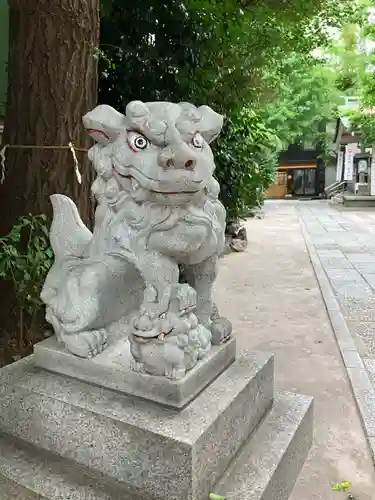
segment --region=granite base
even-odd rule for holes
[[[0,371],[0,429],[7,434],[87,468],[94,474],[104,474],[139,495],[157,500],[198,500],[206,498],[248,438],[267,414],[273,404],[274,382],[273,355],[245,351],[214,381],[185,408],[180,411],[47,371],[36,366],[33,355]]]
[[[214,485],[212,491],[225,496],[226,500],[284,500],[288,499],[311,446],[313,423],[313,407],[311,398],[289,393],[277,392],[271,410],[258,428],[247,441],[218,482]],[[88,471],[67,460],[18,440],[11,436],[0,434],[0,500],[7,500],[84,500],[144,500],[133,492],[126,490],[119,483],[115,484],[108,478],[90,475]],[[206,496],[195,500],[209,500]],[[182,496],[180,500],[192,500]]]

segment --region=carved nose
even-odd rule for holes
[[[174,159],[168,159],[166,163],[166,167],[169,168],[183,169],[190,170],[194,170],[196,163],[196,161],[191,159],[187,160],[182,166],[179,161],[176,163]]]
[[[189,170],[193,170],[194,169],[196,164],[195,160],[189,159],[191,160],[186,161],[185,165],[185,169]]]
[[[187,145],[184,144],[178,147],[165,149],[161,151],[158,158],[158,162],[161,167],[168,169],[194,170],[196,166],[196,160],[193,154],[190,149]]]

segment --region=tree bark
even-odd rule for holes
[[[97,104],[97,61],[95,56],[99,41],[99,0],[8,0],[10,17],[9,28],[8,91],[4,132],[2,147],[7,144],[16,147],[6,149],[4,184],[0,184],[0,236],[9,232],[17,217],[31,213],[51,215],[50,195],[56,193],[68,195],[76,202],[83,220],[88,226],[92,226],[94,203],[90,191],[93,173],[85,152],[76,152],[82,176],[82,185],[77,181],[72,153],[69,149],[17,149],[16,146],[68,146],[70,141],[78,148],[90,148],[90,140],[82,125],[82,116]],[[0,356],[3,349],[6,355],[5,362],[9,362],[9,342],[17,335],[15,331],[19,313],[11,284],[0,280],[0,292],[3,302],[0,312]]]
[[[10,30],[8,94],[3,143],[13,146],[68,146],[70,141],[78,148],[89,148],[90,140],[82,125],[82,116],[97,104],[97,63],[95,52],[99,44],[99,0],[9,0]],[[0,187],[0,235],[8,232],[17,217],[21,215],[43,213],[50,215],[51,211],[49,196],[54,193],[66,194],[76,202],[84,222],[91,226],[93,218],[93,202],[90,191],[93,174],[85,152],[76,152],[82,176],[82,185],[77,182],[72,154],[69,149],[19,149],[15,148],[6,149],[6,160],[5,181]]]

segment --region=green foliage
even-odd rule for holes
[[[221,186],[221,198],[227,210],[227,216],[231,221],[248,215],[250,209],[261,203],[263,191],[273,180],[277,165],[277,152],[281,145],[277,137],[272,130],[268,128],[260,116],[248,108],[243,108],[239,113],[235,113],[226,120],[223,132],[213,149],[217,167],[216,176]]]
[[[375,50],[359,50],[358,48],[349,50],[350,36],[346,32],[347,50],[346,55],[342,57],[343,61],[352,68],[351,75],[356,84],[352,88],[359,97],[361,104],[360,109],[353,111],[349,114],[351,122],[353,128],[359,131],[362,141],[369,146],[375,143]],[[375,7],[375,1],[363,1],[362,11],[366,13],[366,20],[361,25],[361,35],[363,39],[371,42],[375,42],[375,26],[368,16],[368,7]],[[352,40],[351,45],[355,47],[355,40]],[[352,38],[354,38],[354,33],[351,34]]]
[[[222,185],[222,199],[231,218],[243,217],[260,200],[263,189],[271,182],[277,163],[277,154],[280,142],[291,143],[307,136],[318,141],[321,136],[319,124],[330,115],[334,101],[335,71],[329,71],[324,60],[318,60],[312,56],[313,50],[330,46],[330,30],[360,21],[362,13],[358,3],[351,0],[287,0],[187,0],[183,2],[151,0],[136,2],[128,0],[102,0],[101,46],[98,52],[100,63],[100,84],[99,101],[121,110],[128,101],[135,99],[146,101],[158,100],[189,101],[199,104],[207,104],[227,116],[228,121],[216,148],[217,176]],[[348,69],[342,79],[341,86],[349,87],[353,64],[347,64]]]
[[[332,116],[334,108],[339,102],[339,95],[335,83],[335,73],[325,62],[318,59],[298,54],[292,54],[285,62],[286,75],[282,80],[278,80],[278,75],[270,72],[265,76],[270,87],[275,86],[277,90],[277,97],[263,107],[263,115],[268,127],[272,128],[283,143],[292,143],[300,139],[308,139],[314,142],[320,137],[320,125]]]
[[[338,2],[331,0],[318,0],[283,2],[284,8],[280,10],[280,3],[275,1],[245,2],[230,0],[188,0],[184,2],[149,0],[134,2],[123,0],[102,0],[101,50],[106,55],[101,60],[100,101],[119,108],[128,101],[135,98],[146,100],[158,99],[185,100],[209,104],[223,112],[239,109],[249,101],[255,102],[268,90],[263,81],[265,69],[271,70],[281,78],[290,68],[284,62],[290,53],[309,54],[318,47],[326,46],[329,42],[329,29],[351,21],[358,16],[356,3],[349,0]]]
[[[351,482],[349,481],[344,481],[334,484],[332,487],[332,491],[341,492],[345,492],[350,488],[351,484]]]
[[[341,92],[347,95],[357,95],[360,87],[360,79],[364,72],[366,63],[366,55],[358,50],[358,37],[361,32],[358,24],[350,24],[342,28],[340,37],[333,46],[330,51],[331,61],[332,66],[336,74],[336,86]]]
[[[110,15],[101,18],[101,51],[105,56],[100,59],[100,76],[99,101],[120,109],[129,101],[137,98],[145,101],[156,100],[181,100],[188,95],[187,78],[182,78],[180,72],[186,70],[190,74],[198,65],[196,46],[198,35],[182,2],[147,0],[141,2],[115,0],[105,3],[105,14],[110,10]]]
[[[356,128],[360,132],[363,142],[367,145],[372,145],[375,141],[375,52],[373,49],[366,53],[362,52],[359,56],[360,64],[356,66],[357,72],[357,84],[356,89],[361,101],[361,108],[351,113],[350,116],[353,128]],[[369,41],[375,42],[375,25],[368,19],[362,27],[362,36]],[[366,6],[375,6],[375,1],[366,2]]]
[[[363,108],[350,113],[350,117],[352,128],[360,131],[361,136],[361,140],[367,145],[372,145],[375,141],[375,114],[370,113]]]
[[[224,498],[223,496],[212,493],[210,493],[209,498],[211,500],[225,500],[225,496]]]
[[[53,254],[49,244],[49,237],[46,225],[46,218],[44,215],[34,216],[30,216],[20,218],[8,234],[0,239],[0,278],[8,280],[12,282],[18,302],[21,318],[25,312],[29,317],[31,321],[43,304],[40,299],[40,292],[47,274],[52,264]]]

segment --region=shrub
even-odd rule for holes
[[[46,217],[42,215],[32,216],[28,216],[19,218],[8,234],[0,239],[0,278],[9,281],[12,285],[17,304],[18,330],[15,334],[15,353],[22,356],[24,350],[27,355],[36,339],[37,330],[40,326],[37,321],[38,315],[42,310],[43,304],[40,298],[40,293],[47,274],[52,264],[53,258],[53,252],[50,246]]]
[[[277,166],[278,152],[280,145],[278,138],[272,130],[266,126],[263,120],[253,111],[248,108],[243,108],[239,113],[226,118],[223,131],[214,147],[216,166],[216,176],[221,186],[221,199],[227,210],[227,218],[231,221],[247,217],[251,209],[262,204],[263,192],[273,181]]]

